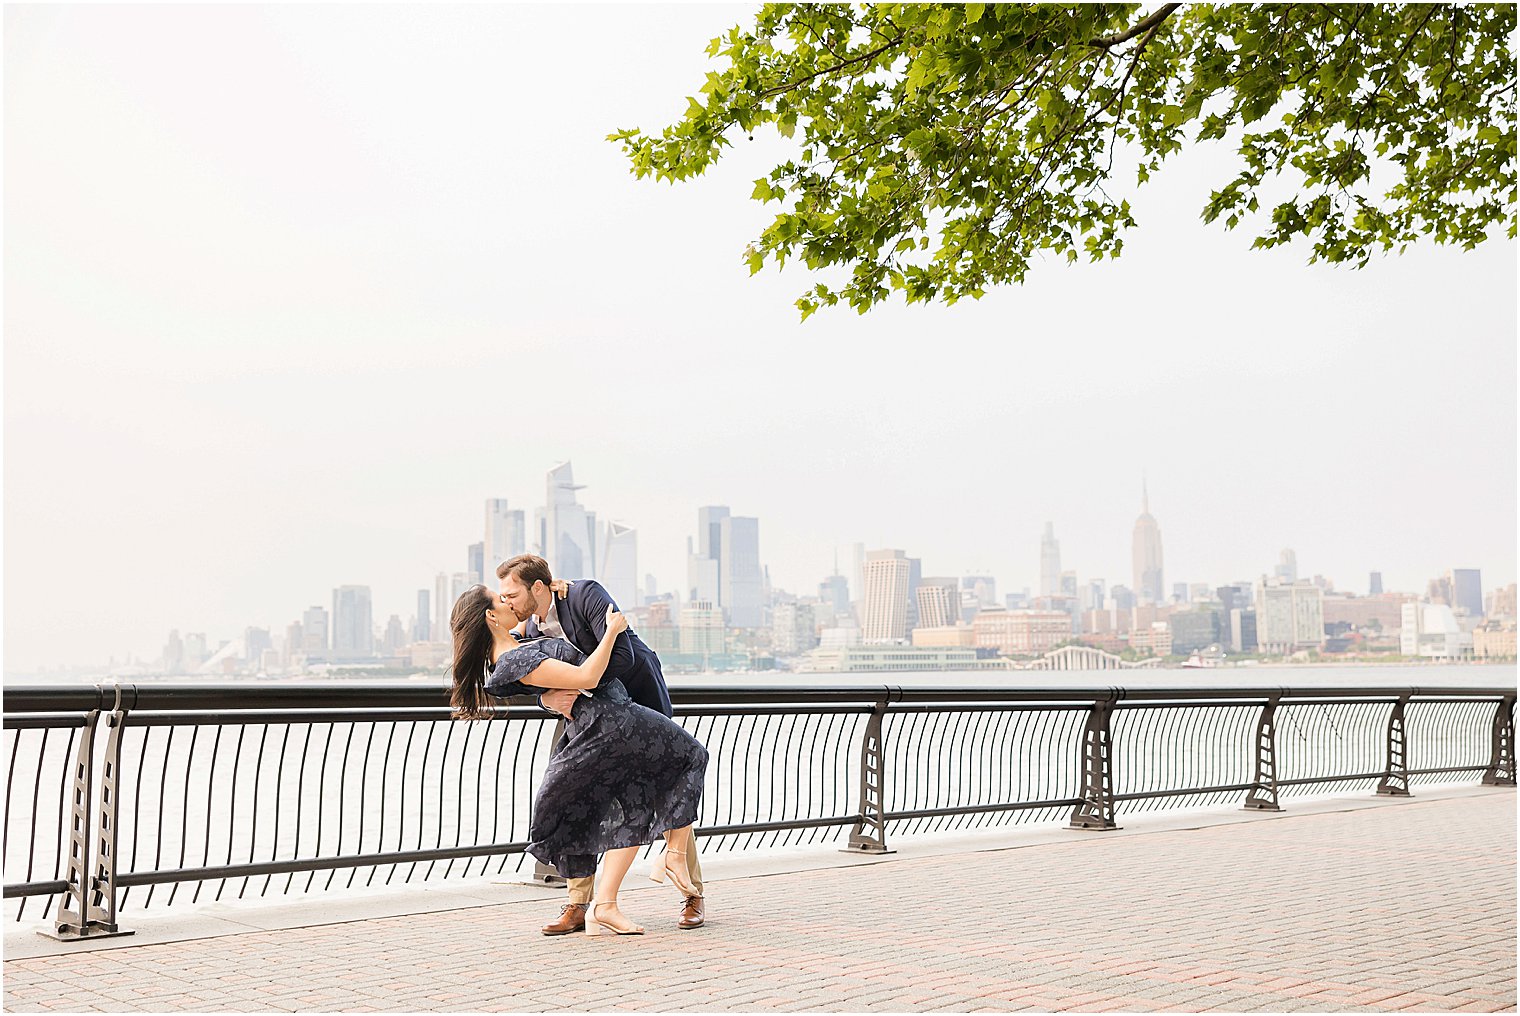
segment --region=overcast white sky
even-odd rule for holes
[[[1281,547],[1295,547],[1301,570],[1363,592],[1370,569],[1406,590],[1451,567],[1481,567],[1486,589],[1516,579],[1516,244],[1503,238],[1472,254],[1426,247],[1360,271],[1307,266],[1305,247],[1251,254],[1248,235],[1201,225],[1197,214],[1228,163],[1212,151],[1179,159],[1133,200],[1141,223],[1115,264],[1039,267],[1027,285],[954,307],[825,311],[801,325],[790,302],[807,283],[803,273],[748,275],[741,249],[773,213],[747,197],[782,149],[760,134],[702,180],[676,187],[635,180],[606,133],[628,125],[656,129],[679,115],[707,69],[704,42],[746,16],[739,7],[6,7],[4,46],[5,670],[157,654],[170,627],[232,639],[248,624],[280,628],[345,582],[372,585],[376,618],[406,615],[436,572],[462,570],[490,495],[533,513],[548,467],[570,458],[587,506],[639,529],[639,567],[675,589],[698,505],[718,503],[761,519],[761,554],[778,586],[808,593],[854,541],[906,549],[931,574],[993,573],[1002,592],[1037,585],[1040,528],[1052,519],[1067,569],[1129,585],[1130,535],[1144,472],[1164,536],[1166,581],[1228,582],[1269,571]]]

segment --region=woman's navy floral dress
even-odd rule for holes
[[[592,877],[600,854],[608,850],[650,843],[666,830],[692,824],[698,816],[708,756],[705,747],[670,718],[631,701],[622,683],[611,679],[576,701],[558,750],[552,756],[536,796],[527,851],[541,861],[553,864],[564,878]],[[531,673],[546,658],[579,665],[586,657],[571,644],[560,639],[543,637],[501,655],[485,687],[495,697],[541,693],[543,689],[532,686]]]

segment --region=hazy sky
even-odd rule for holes
[[[1472,254],[1428,247],[1354,271],[1306,265],[1307,247],[1252,254],[1248,234],[1201,225],[1197,212],[1228,171],[1221,151],[1192,152],[1131,198],[1141,223],[1114,264],[1037,267],[1027,285],[956,306],[823,311],[802,325],[791,302],[808,281],[801,271],[748,277],[741,250],[775,212],[747,197],[782,149],[766,132],[700,180],[676,187],[634,180],[609,131],[660,127],[678,115],[706,71],[705,41],[745,17],[745,7],[6,7],[4,44],[5,669],[156,656],[170,627],[233,639],[248,624],[280,629],[343,583],[371,585],[376,619],[408,614],[437,571],[462,571],[488,497],[505,497],[532,517],[551,465],[571,459],[587,507],[639,529],[639,568],[678,587],[699,504],[760,517],[761,553],[776,586],[809,593],[853,542],[906,549],[931,574],[993,573],[1002,592],[1038,584],[1040,530],[1053,520],[1066,569],[1129,585],[1131,532],[1144,473],[1165,543],[1165,582],[1253,579],[1291,545],[1302,570],[1361,592],[1374,569],[1390,588],[1416,589],[1448,567],[1481,567],[1486,589],[1516,579],[1516,244],[1503,238]]]

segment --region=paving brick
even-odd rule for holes
[[[6,1010],[431,1011],[1205,1011],[1494,1010],[1515,1008],[1515,798],[1507,793],[1107,839],[1083,839],[956,856],[948,879],[945,858],[899,858],[882,863],[715,883],[710,894],[723,915],[695,936],[658,925],[656,901],[630,900],[651,933],[638,939],[539,936],[543,901],[134,947],[103,956],[86,953],[5,961]],[[820,920],[798,916],[800,899],[846,900]],[[500,960],[479,947],[461,943],[495,943]],[[101,981],[103,960],[114,975]]]

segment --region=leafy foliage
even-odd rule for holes
[[[1135,224],[1128,201],[1112,195],[1116,155],[1146,183],[1184,144],[1237,138],[1238,172],[1212,192],[1202,217],[1231,229],[1248,222],[1263,249],[1304,237],[1312,242],[1311,260],[1365,265],[1373,252],[1402,249],[1420,236],[1472,249],[1502,220],[1516,236],[1514,4],[1165,5],[1147,14],[1136,4],[767,4],[750,27],[735,27],[707,47],[722,69],[712,71],[680,121],[651,136],[635,128],[615,132],[637,175],[676,182],[705,172],[739,136],[769,124],[796,144],[796,154],[755,183],[752,197],[782,209],[745,254],[752,272],[799,257],[812,269],[848,268],[843,284],[819,283],[796,301],[803,317],[844,300],[862,313],[899,290],[909,303],[981,296],[989,286],[1021,282],[1041,252],[1094,261],[1122,253],[1124,231]],[[1273,183],[1289,196],[1264,209]]]

